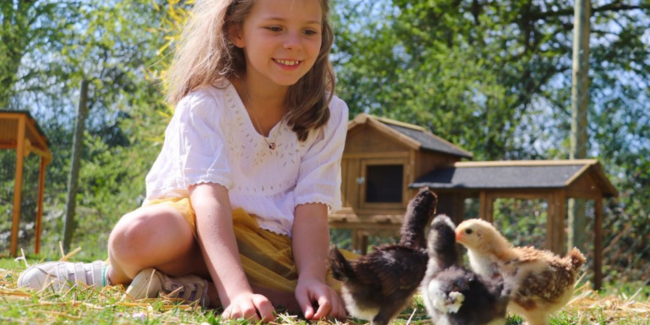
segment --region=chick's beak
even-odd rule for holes
[[[464,236],[463,237],[463,233],[464,232],[456,230],[458,231],[455,232],[455,236],[456,242],[463,242]]]

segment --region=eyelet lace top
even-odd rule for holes
[[[233,85],[227,82],[219,87],[206,87],[189,94],[180,101],[166,130],[163,148],[146,178],[147,201],[167,197],[188,196],[188,186],[201,183],[216,183],[228,188],[232,209],[241,208],[256,216],[260,227],[280,234],[291,235],[295,206],[312,202],[327,204],[331,212],[341,208],[340,188],[341,184],[340,166],[347,130],[348,109],[346,104],[336,96],[330,104],[330,119],[322,128],[311,131],[306,141],[300,142],[296,135],[284,121],[273,127],[268,137],[274,138],[277,134],[276,150],[270,150],[263,137],[255,129]]]

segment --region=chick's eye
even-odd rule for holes
[[[473,230],[472,232],[472,229],[467,229],[466,228],[465,233],[469,235],[472,234]]]

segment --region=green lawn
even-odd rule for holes
[[[131,301],[125,294],[121,287],[111,287],[98,291],[91,288],[74,287],[66,292],[47,291],[39,293],[16,289],[16,281],[20,272],[25,269],[25,261],[2,258],[0,262],[0,324],[202,324],[219,324],[218,311],[203,310],[164,299],[152,299],[145,301]],[[575,300],[552,319],[551,324],[555,325],[582,324],[586,325],[601,324],[650,324],[650,289],[638,290],[639,286],[627,285],[614,288],[608,288],[599,294],[588,289],[588,284],[577,288]],[[403,312],[395,322],[397,324],[431,324],[426,315],[418,297],[411,307]],[[278,317],[277,323],[290,324],[308,324],[304,321],[292,315],[282,314]],[[508,325],[521,324],[522,320],[518,317],[512,315],[508,320]],[[359,324],[365,322],[349,319],[347,324]],[[231,321],[230,324],[245,324],[245,321]],[[330,322],[322,321],[318,324],[330,324]],[[29,264],[37,262],[29,260]]]

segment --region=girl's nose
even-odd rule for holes
[[[287,33],[285,38],[284,41],[283,45],[285,49],[297,50],[301,48],[302,48],[301,36],[300,33],[295,33],[291,32],[293,33]]]

